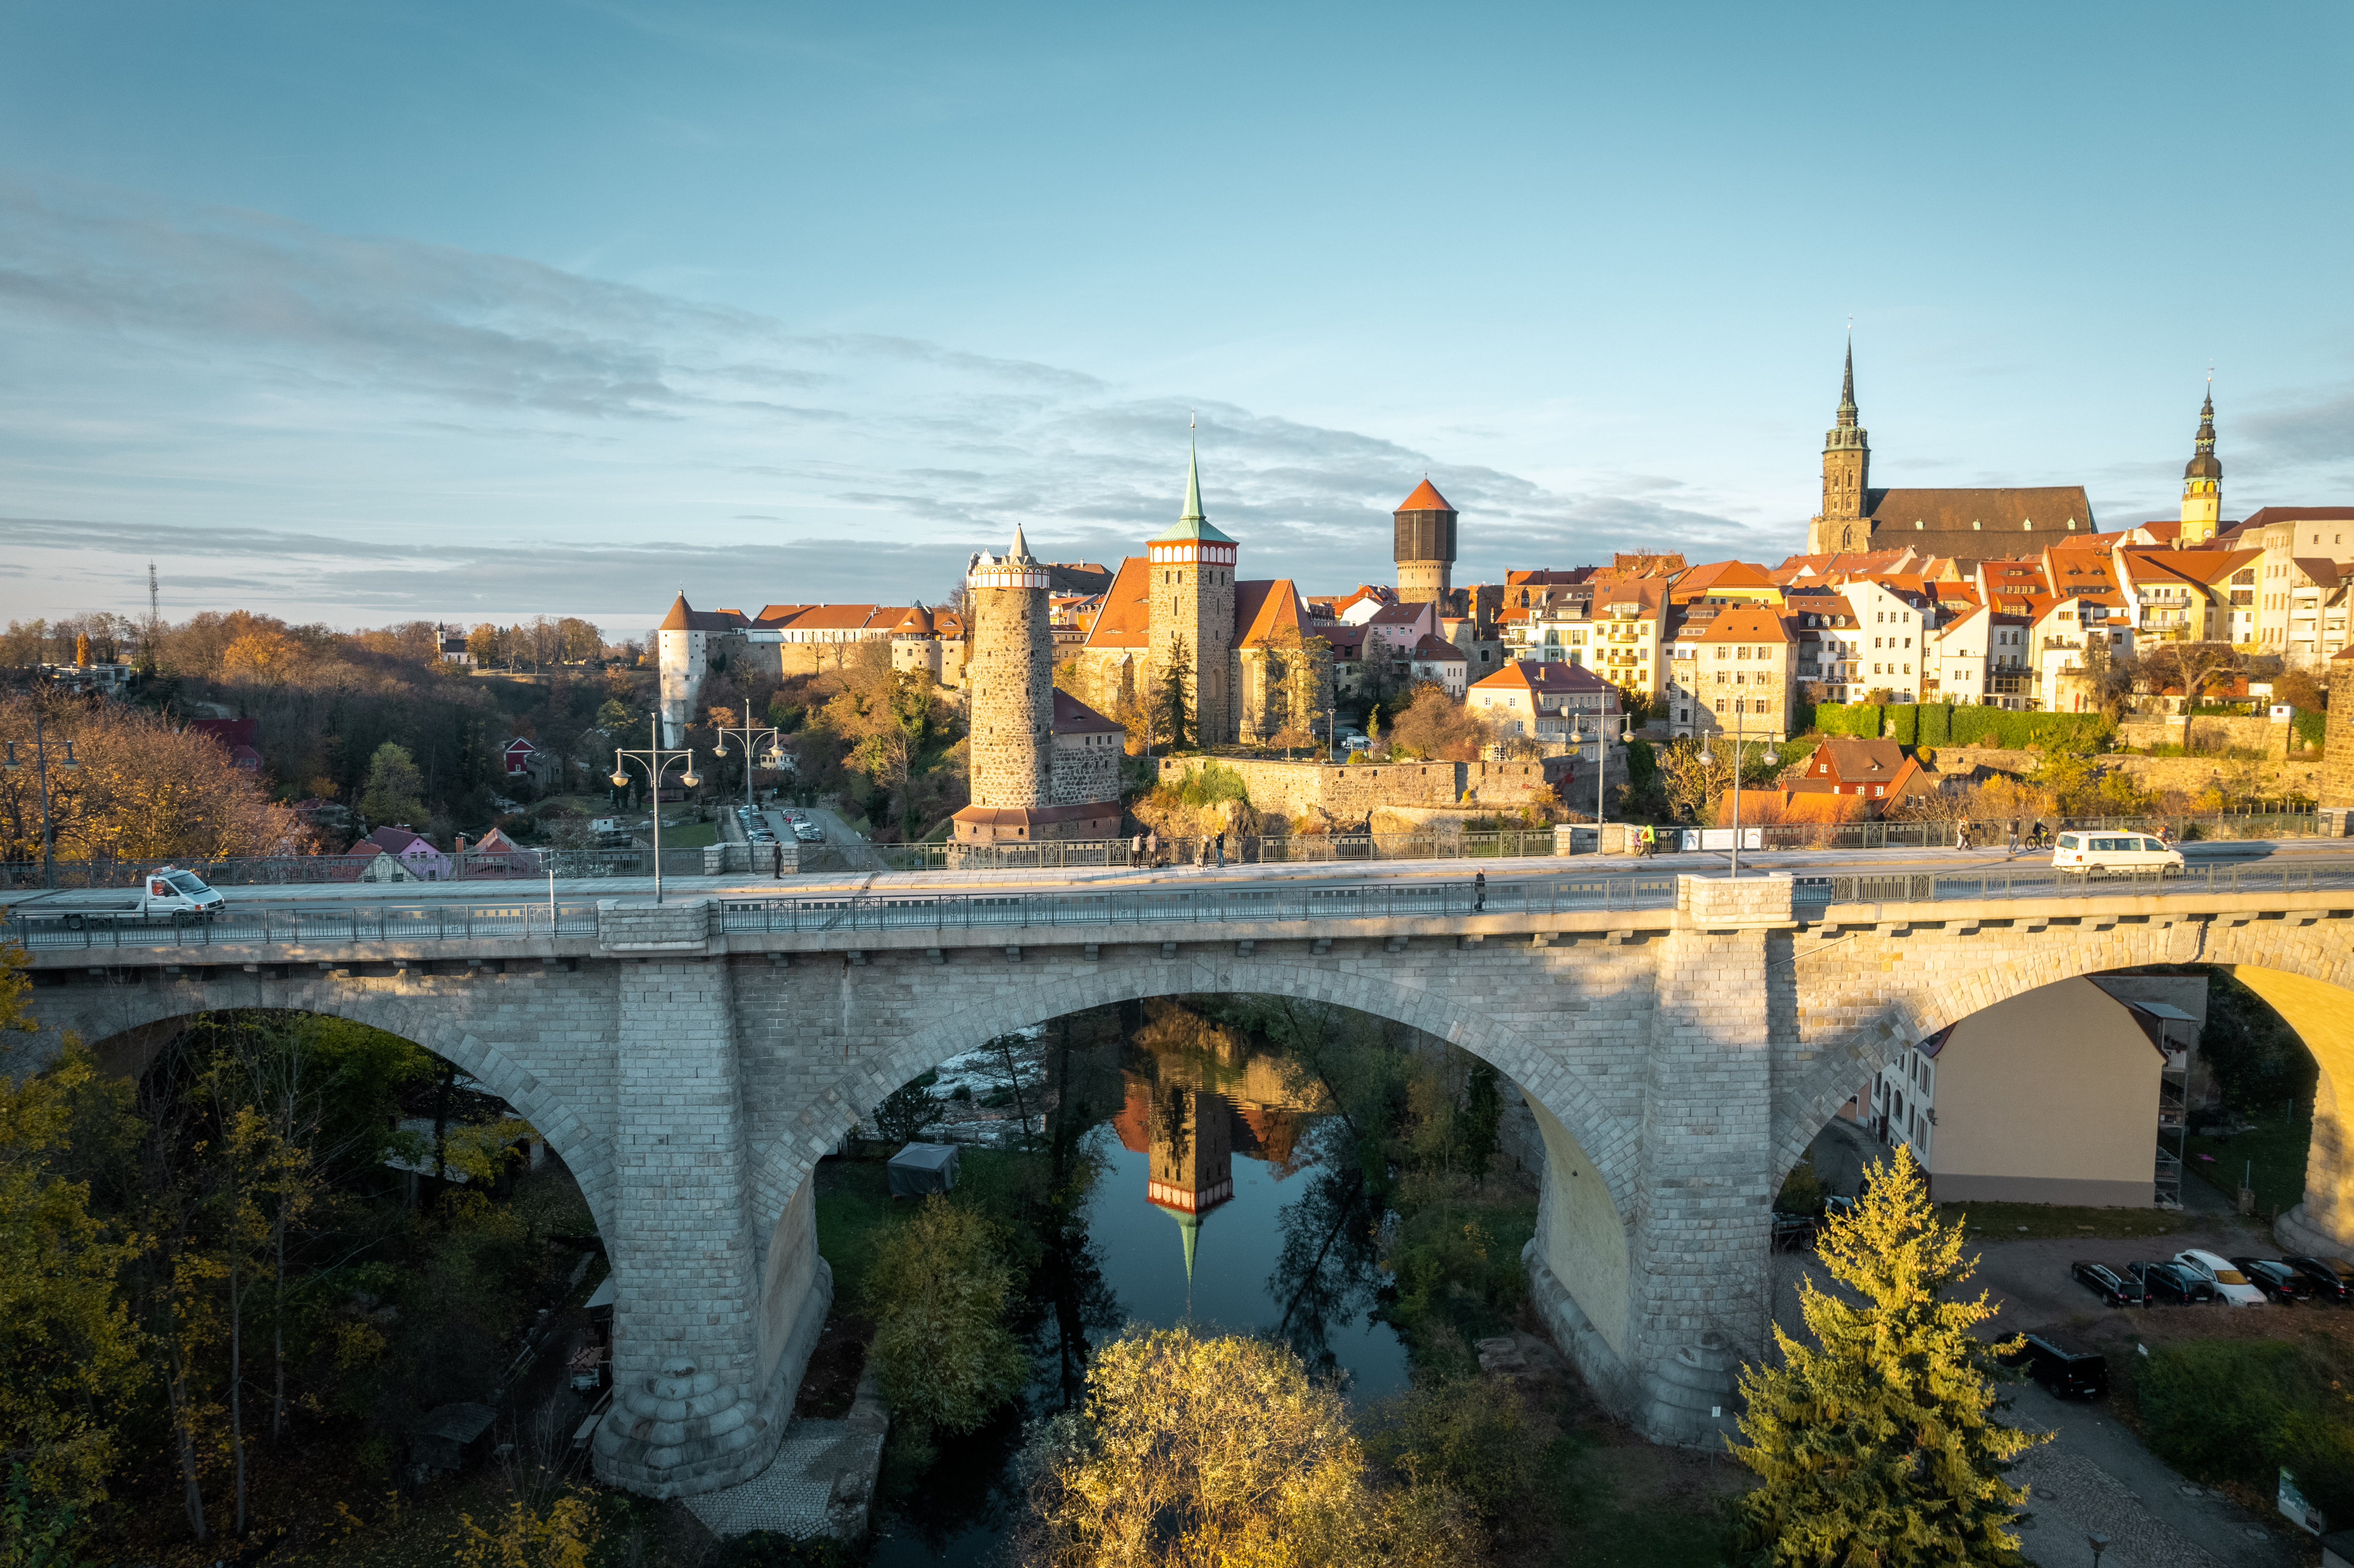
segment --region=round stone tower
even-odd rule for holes
[[[1031,556],[1018,525],[1010,549],[1003,556],[974,556],[966,578],[972,603],[971,663],[967,674],[970,697],[970,767],[972,805],[983,808],[1041,808],[1051,802],[1053,640],[1048,604],[1049,569]]]
[[[1458,514],[1426,478],[1394,514],[1397,596],[1402,603],[1446,601],[1451,591],[1451,568],[1457,555]]]

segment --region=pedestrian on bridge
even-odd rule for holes
[[[1483,869],[1475,874],[1474,885],[1475,903],[1474,913],[1483,912],[1487,884]]]
[[[1222,832],[1216,835],[1216,864],[1222,870],[1225,863],[1225,834]]]
[[[1159,854],[1159,842],[1157,830],[1148,833],[1145,842],[1148,864],[1157,864]]]
[[[2006,824],[2007,837],[2007,856],[2015,857],[2020,849],[2020,824],[2019,819],[2009,819]]]
[[[1956,827],[1956,848],[1959,851],[1967,852],[1971,848],[1969,824],[1967,820],[1957,822]]]
[[[1138,867],[1143,863],[1145,849],[1144,836],[1140,833],[1133,837],[1131,843],[1131,867]]]

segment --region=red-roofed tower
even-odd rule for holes
[[[1396,567],[1398,597],[1402,602],[1447,601],[1451,592],[1451,568],[1457,556],[1458,514],[1426,477],[1394,513],[1394,557]]]

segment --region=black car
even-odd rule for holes
[[[2126,1272],[2145,1286],[2147,1305],[2166,1301],[2186,1304],[2211,1302],[2213,1298],[2213,1285],[2179,1265],[2158,1261],[2137,1261],[2126,1265]]]
[[[2141,1280],[2098,1263],[2079,1260],[2072,1265],[2072,1277],[2112,1307],[2147,1306],[2148,1299]]]
[[[2310,1284],[2312,1295],[2317,1299],[2345,1302],[2354,1298],[2354,1266],[2342,1260],[2329,1259],[2306,1255],[2285,1256],[2282,1261],[2294,1269]]]
[[[2003,1364],[2023,1371],[2053,1395],[2092,1398],[2106,1391],[2107,1371],[2105,1356],[2043,1332],[2025,1334],[2020,1347],[2001,1356]]]
[[[2234,1258],[2232,1262],[2247,1278],[2248,1282],[2264,1295],[2267,1299],[2284,1305],[2293,1304],[2311,1295],[2311,1287],[2296,1271],[2284,1261],[2246,1256]]]

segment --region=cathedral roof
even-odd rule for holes
[[[1150,562],[1148,558],[1133,556],[1123,559],[1091,625],[1085,646],[1088,648],[1144,648],[1150,646]]]
[[[1394,510],[1400,513],[1424,511],[1440,511],[1452,512],[1456,510],[1433,485],[1426,476],[1416,489]]]
[[[2053,536],[2093,532],[2095,526],[2087,493],[2082,485],[1971,489],[1877,489],[1867,492],[1866,515],[1872,526],[1872,544],[1880,549],[1913,546],[1928,554],[1975,561],[2043,547]]]
[[[1055,688],[1053,694],[1052,733],[1056,735],[1111,732],[1123,732],[1123,726],[1059,688]]]

